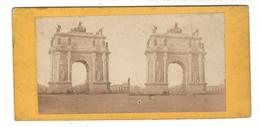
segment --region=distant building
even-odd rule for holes
[[[220,84],[222,85],[214,86],[207,86],[206,90],[208,94],[209,93],[213,93],[216,94],[221,93],[225,93],[226,89],[224,84]]]
[[[141,94],[145,94],[145,89],[146,88],[142,87],[136,85],[134,86],[130,86],[130,92],[129,90],[130,94],[137,94],[135,95]]]
[[[113,93],[129,93],[129,87],[128,83],[121,83],[123,84],[119,84],[111,85],[110,87],[110,91]]]

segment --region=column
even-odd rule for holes
[[[187,84],[191,84],[192,82],[192,54],[190,54],[192,53],[188,54],[188,68],[187,66],[188,77],[187,82],[188,80]]]
[[[103,70],[103,81],[106,82],[107,81],[106,77],[107,79],[106,74],[106,53],[103,53],[102,56]]]
[[[199,79],[199,83],[202,83],[203,78],[202,80],[203,74],[202,70],[203,72],[202,65],[202,54],[198,54],[198,64],[200,65],[198,65]]]
[[[201,73],[202,77],[201,82],[204,83],[205,83],[205,62],[204,64],[205,60],[205,54],[202,54],[201,59],[201,68],[202,72],[201,70],[202,75]]]
[[[53,64],[52,67],[53,65],[52,69],[53,73],[52,78],[53,76],[53,81],[57,81],[57,63],[58,59],[57,61],[57,56],[56,52],[53,52],[52,57],[53,55],[53,61],[52,59]]]
[[[59,66],[60,62],[60,52],[57,52],[56,56],[57,54],[56,62],[57,60],[56,71],[56,81],[59,81],[59,76],[60,68],[59,70],[60,64]]]
[[[71,76],[71,53],[72,52],[68,51],[67,58],[67,67],[68,65],[67,69],[68,67],[67,74],[68,72],[67,76],[68,74],[67,81],[70,82],[71,80],[70,76],[71,78],[70,74]]]
[[[107,53],[106,60],[106,81],[109,82],[109,57]]]
[[[53,72],[54,67],[53,64],[53,52],[51,50],[50,57],[50,62],[51,66],[50,77],[50,82],[53,82],[54,78],[53,75],[54,77]]]
[[[156,52],[154,52],[152,57],[154,58],[152,60],[153,64],[152,73],[153,77],[152,80],[153,78],[152,82],[156,82]]]
[[[92,53],[92,82],[95,82],[96,80],[96,75],[95,77],[96,73],[95,75],[96,67],[96,53]]]
[[[163,60],[164,74],[164,83],[167,83],[167,53],[165,52],[163,56]]]
[[[146,54],[146,81],[148,84],[149,80],[149,56],[150,55]]]

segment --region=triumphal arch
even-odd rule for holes
[[[169,29],[167,32],[161,34],[156,32],[158,27],[154,26],[153,33],[151,34],[147,43],[147,48],[145,53],[147,60],[147,67],[146,78],[147,80],[145,84],[146,86],[146,92],[152,94],[160,94],[167,93],[169,89],[168,88],[168,78],[176,78],[174,77],[168,77],[168,66],[173,63],[179,64],[183,71],[183,78],[181,88],[182,93],[201,93],[205,92],[206,85],[205,78],[205,57],[206,53],[202,39],[199,35],[199,30],[195,30],[192,34],[188,34],[184,33],[182,29],[178,25],[178,23],[175,23],[174,27]]]
[[[108,71],[109,55],[110,53],[108,47],[108,43],[104,40],[107,38],[103,35],[103,31],[101,27],[96,33],[91,33],[87,32],[86,28],[85,28],[80,21],[77,27],[71,29],[69,32],[62,32],[61,29],[62,27],[58,24],[55,32],[52,38],[50,47],[49,52],[51,63],[51,68],[50,79],[49,84],[51,93],[67,93],[72,92],[72,64],[76,62],[82,63],[86,68],[86,88],[88,93],[104,93],[109,92],[110,85]]]

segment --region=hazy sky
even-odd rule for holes
[[[164,33],[170,28],[174,27],[174,23],[178,22],[184,33],[190,33],[199,27],[201,37],[204,39],[201,41],[205,43],[205,49],[207,53],[206,58],[205,70],[206,76],[206,82],[210,85],[218,85],[224,83],[225,72],[224,63],[224,17],[223,13],[204,13],[202,14],[178,14],[156,15],[138,15],[116,16],[98,16],[76,17],[41,17],[36,19],[37,43],[37,62],[38,82],[42,84],[47,84],[50,78],[49,76],[50,72],[50,61],[48,52],[52,35],[56,32],[56,24],[60,24],[62,27],[62,32],[68,32],[72,27],[76,27],[80,20],[86,28],[87,32],[91,32],[95,33],[99,28],[103,27],[103,33],[107,38],[106,40],[109,44],[109,50],[111,51],[109,63],[109,74],[111,84],[119,84],[127,81],[128,76],[134,84],[144,85],[145,81],[146,73],[145,67],[146,69],[145,57],[144,52],[146,48],[146,43],[152,31],[152,25],[157,25],[158,29],[157,33]]]

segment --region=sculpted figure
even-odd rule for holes
[[[97,73],[97,79],[98,81],[102,81],[103,79],[103,75],[102,71],[98,70]]]
[[[86,32],[86,28],[82,26],[82,22],[79,22],[78,26],[74,28],[71,29],[71,32]]]
[[[197,29],[193,32],[192,36],[199,36],[199,29]]]
[[[156,33],[158,28],[156,27],[158,26],[153,25],[152,33]]]
[[[61,25],[59,24],[57,24],[56,28],[56,32],[60,32],[61,30]]]
[[[65,72],[65,68],[63,67],[61,67],[60,74],[60,79],[61,81],[65,81],[65,75],[66,77]]]
[[[175,22],[175,24],[174,28],[171,28],[171,29],[166,32],[168,33],[182,33],[182,29],[179,27],[177,22]]]
[[[103,28],[100,28],[96,33],[96,35],[103,35]]]

